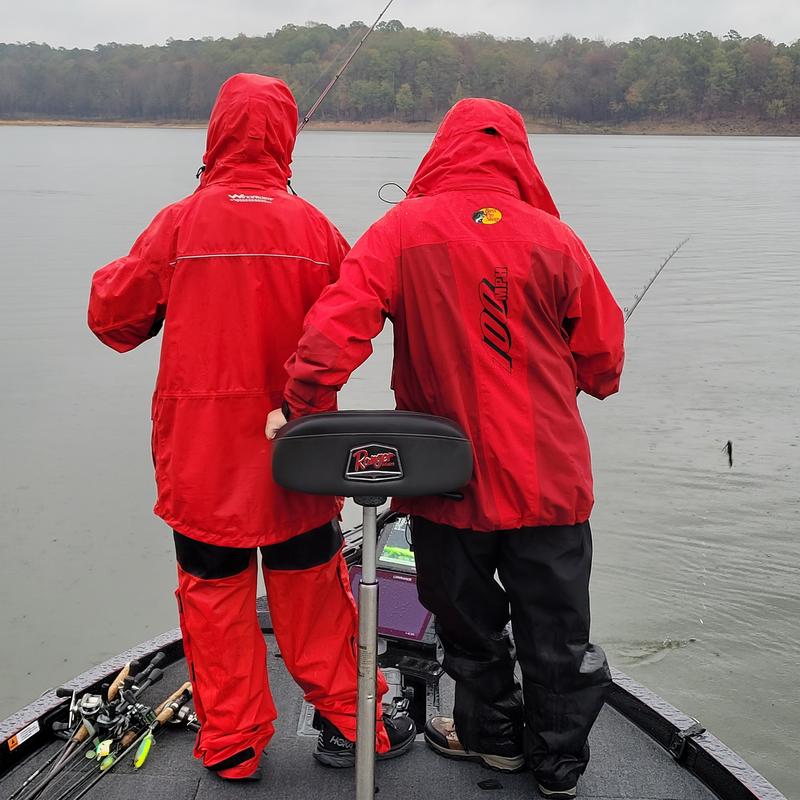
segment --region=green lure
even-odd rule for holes
[[[149,731],[137,749],[133,762],[134,769],[138,769],[143,766],[149,755],[151,748],[155,741],[152,731]]]
[[[116,760],[115,756],[113,754],[109,754],[103,759],[100,764],[100,771],[103,772],[107,771],[111,767],[115,764]]]

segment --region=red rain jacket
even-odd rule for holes
[[[457,421],[471,438],[475,453],[475,471],[462,503],[437,497],[395,500],[396,507],[454,527],[487,530],[579,523],[588,519],[593,502],[589,446],[576,401],[577,387],[601,399],[617,390],[623,362],[623,315],[582,242],[562,221],[532,158],[522,117],[510,107],[490,100],[470,99],[457,103],[443,121],[410,186],[408,197],[369,229],[345,259],[338,283],[326,289],[307,317],[297,353],[290,361],[286,400],[295,416],[329,408],[334,393],[372,350],[370,342],[389,317],[395,326],[393,386],[398,408],[440,415]]]
[[[296,494],[277,486],[271,479],[271,446],[263,434],[268,411],[281,404],[286,377],[284,363],[296,347],[304,316],[325,286],[335,280],[348,245],[331,223],[309,203],[286,192],[297,122],[297,108],[289,88],[280,80],[254,75],[235,75],[222,86],[210,119],[202,180],[196,193],[162,210],[135,243],[129,255],[107,265],[94,274],[89,307],[89,326],[104,343],[123,353],[155,335],[164,322],[160,367],[152,406],[154,463],[159,494],[155,512],[177,531],[201,541],[224,546],[249,547],[277,543],[332,519],[340,509],[337,499]]]

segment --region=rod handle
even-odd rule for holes
[[[130,662],[128,662],[112,682],[108,690],[108,696],[109,702],[113,701],[118,696],[120,688],[125,680],[129,675],[131,666]]]
[[[179,699],[181,695],[185,693],[188,695],[187,699],[191,698],[192,694],[192,687],[191,682],[187,681],[178,689],[159,705],[155,710],[157,716],[169,705]]]
[[[187,682],[156,709],[156,723],[162,726],[170,720],[184,704],[188,702],[192,696],[192,687],[190,682]]]

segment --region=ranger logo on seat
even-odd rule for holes
[[[376,443],[351,448],[349,455],[345,475],[345,479],[372,482],[395,480],[404,477],[398,450],[393,447]]]

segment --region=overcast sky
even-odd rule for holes
[[[497,36],[543,38],[565,34],[620,40],[653,34],[662,36],[707,30],[720,35],[733,28],[746,36],[762,33],[775,41],[791,42],[800,38],[800,0],[585,0],[395,0],[385,19],[399,18],[406,26],[437,27],[462,33],[483,31]],[[0,0],[0,42],[46,42],[54,46],[88,47],[107,42],[163,43],[167,38],[229,37],[241,33],[258,36],[288,23],[301,24],[314,21],[336,25],[358,19],[371,23],[387,0],[168,0]]]

